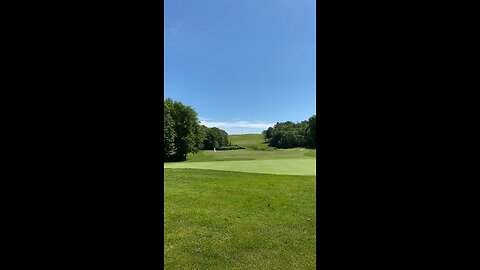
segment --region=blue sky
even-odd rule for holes
[[[165,0],[164,19],[164,96],[193,107],[197,112],[202,123],[209,127],[216,126],[232,134],[258,133],[277,122],[306,120],[316,112],[316,5],[315,0]]]

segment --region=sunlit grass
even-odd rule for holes
[[[201,169],[218,170],[255,173],[298,175],[316,175],[316,164],[315,159],[304,157],[306,158],[288,159],[279,159],[257,160],[245,160],[223,161],[197,162],[188,162],[164,163],[164,168],[190,168]]]
[[[268,148],[268,144],[264,141],[264,138],[262,134],[244,134],[242,135],[230,135],[228,138],[231,143],[234,144],[248,148],[253,146],[259,148]]]
[[[315,209],[316,205],[315,194],[316,185],[314,176],[273,175],[190,169],[164,169],[164,263],[165,269],[315,269],[316,217]]]

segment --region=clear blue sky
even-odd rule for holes
[[[316,113],[316,0],[165,0],[164,19],[164,95],[196,109],[201,121],[208,126],[216,126],[232,134],[259,133],[273,123],[287,121],[303,121]]]

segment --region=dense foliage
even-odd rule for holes
[[[194,153],[201,149],[205,136],[205,131],[199,123],[195,110],[189,106],[186,106],[169,98],[164,101],[164,157],[165,161],[185,161],[187,154],[192,152]]]
[[[218,128],[214,127],[210,128],[203,126],[202,126],[204,130],[206,135],[204,140],[202,149],[207,150],[213,150],[214,148],[218,149],[229,145],[228,136],[227,132]]]
[[[265,140],[269,140],[271,138],[273,129],[274,128],[270,127],[268,129],[263,131],[262,133],[264,136]]]
[[[195,153],[202,149],[208,150],[219,149],[229,149],[230,144],[228,140],[228,135],[226,131],[219,129],[215,127],[211,128],[201,125],[200,126],[196,111],[191,107],[168,98],[164,102],[164,161],[185,161],[188,153]]]
[[[273,147],[282,148],[304,147],[311,148],[316,148],[316,114],[308,119],[299,123],[294,123],[289,121],[285,122],[277,123],[273,128],[271,127],[264,131],[263,132],[265,139],[269,142],[269,146]]]
[[[219,147],[219,150],[231,150],[246,149],[245,147],[240,146],[236,145],[232,145],[230,142],[228,146],[225,146]]]
[[[316,115],[314,115],[308,119],[308,127],[306,131],[306,146],[310,148],[316,148]]]
[[[175,155],[176,151],[175,144],[175,140],[176,134],[174,128],[174,123],[173,119],[171,115],[172,107],[172,103],[170,102],[164,102],[164,154],[164,158],[166,159],[174,155]]]

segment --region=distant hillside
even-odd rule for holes
[[[262,134],[244,134],[242,135],[229,135],[228,140],[233,144],[234,144],[247,148],[255,148],[253,147],[260,148],[268,148],[268,144],[264,142],[264,138]]]
[[[231,143],[244,147],[245,149],[223,151],[203,150],[195,154],[190,153],[187,159],[186,163],[205,162],[228,161],[251,160],[265,160],[288,159],[305,159],[316,158],[316,150],[314,149],[297,148],[285,149],[276,149],[272,147],[268,147],[268,144],[264,143],[263,135],[259,134],[247,134],[245,135],[230,135],[228,138]],[[169,167],[176,166],[170,164]],[[184,165],[188,167],[190,165]]]

